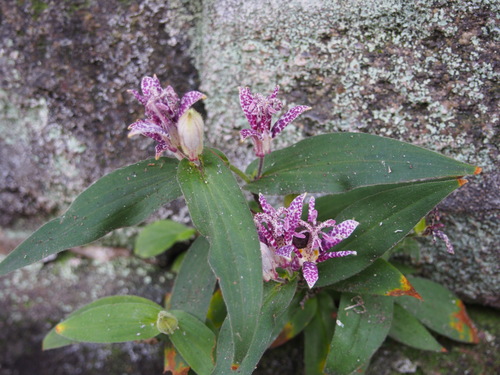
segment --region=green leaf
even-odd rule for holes
[[[118,228],[138,224],[161,206],[178,197],[181,193],[174,176],[178,162],[168,158],[162,158],[157,161],[153,160],[148,160],[119,169],[103,177],[88,188],[76,198],[64,215],[45,224],[21,244],[0,263],[0,275],[2,275],[40,260],[48,256],[72,247],[82,245],[93,241]]]
[[[282,195],[292,193],[336,193],[345,192],[362,186],[397,183],[427,179],[436,179],[462,176],[476,173],[476,168],[425,149],[392,139],[361,133],[336,133],[311,137],[287,148],[276,151],[266,156],[263,177],[248,184],[246,188],[255,193],[277,194]],[[257,162],[253,162],[246,171],[250,175],[255,170]]]
[[[172,333],[168,337],[182,357],[197,374],[202,375],[211,373],[214,366],[214,352],[216,341],[215,335],[207,326],[194,316],[182,310],[170,310],[169,312],[178,319],[179,328]]]
[[[55,328],[56,333],[71,340],[83,342],[106,343],[113,343],[148,339],[154,337],[159,334],[156,324],[158,313],[162,311],[162,307],[153,302],[140,297],[130,296],[108,297],[105,301],[95,302],[74,313],[64,321],[58,324]]]
[[[191,314],[200,320],[204,322],[208,310],[212,294],[216,283],[216,279],[208,263],[209,243],[204,237],[198,237],[188,250],[178,273],[170,299],[170,305],[172,309],[182,310]]]
[[[397,298],[395,302],[403,307],[430,329],[442,335],[450,338],[454,340],[469,343],[476,343],[479,341],[476,328],[467,314],[464,304],[451,292],[442,286],[432,281],[420,278],[408,276],[409,280],[422,297],[424,301],[420,301],[406,297]]]
[[[295,294],[297,286],[297,280],[283,284],[278,284],[273,282],[269,282],[264,285],[264,301],[260,317],[253,340],[247,355],[244,359],[239,369],[241,374],[252,374],[260,359],[266,350],[276,338],[283,327],[286,318],[285,314]]]
[[[221,290],[217,289],[213,294],[211,298],[208,310],[207,315],[206,321],[208,326],[212,328],[215,331],[219,331],[226,318],[227,314],[227,310],[222,296]]]
[[[354,202],[342,210],[334,219],[338,222],[349,219],[356,219],[360,224],[351,236],[332,249],[332,251],[351,250],[357,251],[357,255],[339,258],[330,259],[318,265],[319,273],[318,287],[329,285],[352,276],[365,268],[404,238],[413,228],[416,223],[444,198],[460,185],[456,179],[439,181],[421,182],[402,186],[394,185],[392,189],[387,189]],[[337,201],[337,196],[333,196]]]
[[[96,307],[120,303],[141,303],[152,306],[158,306],[155,302],[141,297],[125,295],[123,296],[115,296],[105,297],[92,302],[92,303],[86,305],[70,314],[67,319],[74,317],[86,311]],[[55,326],[44,338],[42,345],[43,350],[53,349],[73,344],[78,341],[66,338],[56,333]]]
[[[396,268],[383,259],[379,258],[370,266],[359,273],[345,280],[339,282],[332,285],[332,288],[338,291],[355,293],[379,295],[392,296],[398,296],[407,295],[421,299],[421,298],[405,276]]]
[[[331,296],[326,293],[320,293],[315,298],[317,301],[317,309],[316,314],[304,331],[304,351],[305,375],[320,375],[324,374],[324,368],[329,349],[330,344],[335,327],[335,317],[336,310]]]
[[[391,338],[401,343],[417,349],[440,352],[444,352],[447,350],[440,345],[424,326],[411,314],[397,304],[394,304],[394,312],[392,324],[389,334]]]
[[[178,174],[178,181],[187,203],[194,225],[210,241],[209,263],[218,279],[226,305],[235,347],[234,358],[235,364],[240,364],[249,349],[257,324],[262,304],[263,286],[259,239],[247,203],[234,177],[219,156],[208,149],[202,155],[202,171],[184,159],[180,164]]]
[[[337,326],[334,333],[326,363],[325,374],[348,375],[360,368],[367,362],[384,341],[390,329],[393,313],[393,299],[387,297],[366,295],[359,296],[349,293],[342,293],[337,319]],[[361,306],[350,308],[358,302],[362,302]]]
[[[153,257],[160,254],[166,250],[172,247],[173,244],[190,239],[196,232],[195,230],[184,225],[171,220],[161,220],[144,227],[137,237],[135,242],[134,253],[140,257],[143,258]]]
[[[317,309],[317,298],[308,298],[305,302],[292,304],[288,312],[288,318],[286,323],[279,335],[273,343],[271,347],[276,347],[281,345],[290,340],[304,330],[304,329],[315,316]],[[301,293],[298,303],[304,297]]]
[[[234,347],[234,343],[229,331],[229,321],[226,319],[222,326],[219,336],[217,347],[217,362],[213,374],[227,374],[234,373],[233,370],[242,375],[248,374],[252,374],[260,359],[265,351],[276,338],[283,327],[288,316],[287,313],[290,305],[300,301],[294,298],[297,285],[297,280],[283,284],[279,284],[274,282],[264,283],[264,302],[261,314],[255,334],[247,354],[239,367],[232,362]]]

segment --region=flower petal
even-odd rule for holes
[[[141,84],[141,88],[142,92],[145,97],[155,96],[159,96],[160,95],[162,90],[161,85],[159,79],[155,76],[153,77],[149,77],[147,76],[142,79]]]
[[[280,256],[284,257],[288,259],[291,259],[291,256],[295,248],[293,245],[286,245],[276,250],[276,254]]]
[[[274,125],[271,130],[273,138],[278,134],[289,124],[301,114],[306,111],[311,109],[311,107],[305,106],[296,106],[287,111]]]
[[[267,98],[268,100],[271,99],[275,99],[277,96],[279,92],[279,87],[280,89],[279,85],[276,85],[276,86],[273,91]]]
[[[334,258],[347,256],[350,255],[357,255],[357,252],[355,251],[350,251],[346,250],[348,251],[329,252],[325,252],[320,255],[317,260],[317,262],[322,262],[328,259]]]
[[[318,270],[316,264],[312,262],[307,262],[307,261],[303,263],[302,270],[303,275],[310,289],[314,286],[319,277],[318,274]]]
[[[274,215],[276,214],[276,210],[268,203],[264,196],[260,192],[259,195],[259,202],[262,209],[265,213],[270,215]]]
[[[177,117],[177,119],[181,117],[193,104],[202,99],[205,99],[206,97],[203,93],[196,91],[192,91],[187,93],[182,97],[182,98],[180,102],[180,106],[178,110]]]
[[[452,244],[448,236],[443,232],[439,230],[434,230],[433,232],[433,236],[437,237],[444,241],[447,249],[447,252],[450,254],[454,254],[454,249]]]
[[[316,221],[318,214],[317,210],[315,210],[315,199],[312,195],[309,201],[308,218],[308,222],[312,224],[312,225],[316,225]]]
[[[244,140],[249,137],[254,137],[252,138],[257,139],[261,140],[262,136],[261,134],[253,129],[243,129],[240,132],[241,139]]]
[[[159,125],[153,122],[145,120],[139,120],[132,124],[128,128],[130,131],[127,137],[131,137],[138,134],[144,135],[152,137],[146,134],[158,134],[163,136],[167,136],[167,132]]]
[[[249,88],[247,87],[241,88],[240,86],[239,90],[239,94],[240,104],[243,111],[252,129],[255,129],[257,125],[256,121],[256,117],[251,113],[255,105],[255,100]]]
[[[323,246],[326,250],[336,245],[351,235],[356,228],[360,224],[354,220],[346,220],[339,224],[334,227],[328,234],[323,236],[324,242]]]

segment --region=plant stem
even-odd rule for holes
[[[249,177],[242,171],[238,168],[232,164],[229,163],[229,167],[231,171],[232,171],[245,181],[247,183],[249,183],[251,181]]]
[[[261,177],[264,164],[264,157],[266,156],[261,156],[263,157],[259,157],[259,163],[257,175],[256,174],[255,180],[259,179]]]

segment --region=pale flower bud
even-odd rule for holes
[[[182,150],[186,155],[190,161],[194,161],[198,160],[198,156],[202,153],[203,149],[204,123],[201,115],[193,109],[189,109],[179,118],[177,126],[178,133]]]

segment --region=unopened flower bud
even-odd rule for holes
[[[176,317],[172,314],[166,311],[160,311],[158,314],[156,324],[157,328],[160,332],[168,335],[173,333],[178,327],[178,321]]]
[[[203,150],[204,123],[202,117],[198,112],[193,109],[190,109],[182,115],[178,121],[177,128],[182,151],[184,152],[190,161],[196,161]]]

